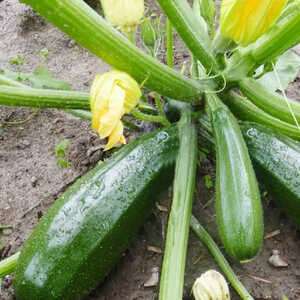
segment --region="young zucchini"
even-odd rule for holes
[[[216,211],[218,228],[221,240],[227,252],[232,256],[240,261],[245,261],[253,258],[257,253],[262,243],[263,233],[263,217],[262,208],[258,186],[247,148],[237,122],[229,110],[221,101],[218,97],[212,94],[206,94],[207,103],[211,112],[211,117],[216,144],[216,158],[217,162],[216,181]]]
[[[268,128],[260,124],[249,122],[240,122],[240,128],[243,134],[251,158],[254,164],[255,170],[259,180],[265,185],[269,192],[274,198],[280,208],[293,220],[296,225],[300,226],[300,143]],[[210,134],[212,131],[207,116],[203,114],[198,118],[199,126],[198,135],[199,146],[207,148],[214,152],[214,139]]]
[[[136,139],[117,152],[113,158],[97,167],[81,178],[64,193],[41,220],[29,239],[25,244],[16,268],[14,283],[15,292],[19,300],[48,300],[52,299],[69,300],[80,299],[92,290],[105,277],[129,244],[133,235],[143,223],[154,203],[155,196],[172,181],[175,161],[178,149],[178,130],[176,125],[169,128],[155,132]]]
[[[257,176],[263,179],[263,183],[274,196],[280,208],[300,227],[300,143],[281,134],[273,131],[259,124],[244,122],[241,126],[242,131],[252,159],[255,164]]]

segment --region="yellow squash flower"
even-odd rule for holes
[[[125,145],[126,141],[123,135],[123,125],[121,121],[122,116],[126,113],[129,113],[138,103],[138,101],[141,96],[141,91],[137,82],[130,76],[126,73],[114,70],[101,75],[96,75],[90,91],[90,104],[92,115],[92,128],[98,132],[101,139],[108,138],[108,142],[104,150],[108,150],[115,146],[119,141]]]
[[[255,41],[272,26],[282,11],[288,0],[222,0],[220,22],[221,32],[223,35],[232,39],[237,43],[245,46]]]
[[[104,13],[106,20],[111,23],[111,25],[119,28],[125,32],[135,31],[137,25],[138,25],[144,14],[144,0],[101,0],[101,3]]]
[[[230,300],[229,288],[226,281],[222,275],[218,272],[214,270],[209,270],[200,276],[195,282],[193,286],[192,290],[195,300],[205,300],[209,299],[214,300]]]

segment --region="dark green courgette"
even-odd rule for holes
[[[218,97],[212,94],[207,94],[206,98],[211,114],[211,118],[216,144],[216,158],[217,162],[216,179],[216,212],[218,229],[222,243],[229,254],[240,261],[245,261],[253,258],[257,253],[261,246],[263,237],[263,217],[262,208],[258,186],[250,158],[238,124],[236,120],[229,110],[221,101]]]
[[[242,131],[252,159],[255,164],[257,175],[264,180],[262,182],[275,198],[280,208],[300,227],[300,143],[281,134],[273,131],[259,124],[244,122],[241,126]]]
[[[155,196],[172,181],[175,161],[178,149],[178,130],[176,125],[167,129],[154,132],[136,139],[117,152],[115,156],[110,160],[97,167],[81,178],[64,193],[41,220],[29,239],[25,244],[16,268],[14,283],[15,292],[19,300],[48,300],[52,299],[69,300],[80,299],[91,291],[105,277],[127,247],[133,235],[143,223],[154,203]]]
[[[261,183],[265,185],[269,192],[274,198],[281,209],[285,212],[287,216],[291,217],[295,224],[300,225],[300,143],[268,128],[260,124],[247,122],[241,122],[240,127],[247,145],[250,156],[254,164],[256,173]],[[209,134],[213,131],[210,126],[208,118],[203,114],[198,119],[199,123],[198,138],[199,146],[207,148],[214,152],[214,138]]]

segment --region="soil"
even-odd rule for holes
[[[91,130],[89,122],[74,117],[62,111],[41,109],[37,111],[27,108],[12,108],[1,106],[0,111],[0,121],[3,125],[0,140],[0,225],[12,225],[12,228],[3,230],[0,239],[4,249],[0,254],[3,258],[12,254],[21,249],[24,241],[29,236],[39,219],[70,184],[96,164],[98,160],[106,158],[97,135]],[[48,68],[55,78],[69,82],[74,89],[87,91],[95,74],[107,71],[109,67],[59,31],[29,8],[15,0],[0,1],[0,66],[17,70],[7,62],[16,57],[18,53],[22,53],[27,63],[22,67],[23,71],[34,71],[43,63],[43,59],[39,54],[42,49],[47,48],[51,53],[48,59]],[[246,264],[240,264],[228,258],[239,277],[255,299],[281,299],[285,295],[291,300],[300,299],[300,234],[285,216],[274,206],[271,198],[267,196],[263,198],[265,209],[265,230],[266,238],[262,249],[256,259]],[[146,223],[139,231],[130,247],[104,282],[85,299],[113,299],[157,299],[158,286],[147,287],[143,286],[161,266],[162,254],[148,250],[150,246],[163,250],[168,213],[155,208]],[[213,158],[201,159],[201,166],[198,171],[197,191],[194,203],[194,213],[218,242],[213,205],[204,208],[206,202],[213,197],[213,189],[205,188],[204,175],[209,174],[214,178],[215,163]],[[212,268],[219,269],[208,252],[197,238],[191,232],[189,245],[184,293],[184,299],[192,299],[190,292],[194,280],[203,272]],[[65,158],[73,164],[69,167],[63,168],[58,167],[54,149],[64,138],[70,143]],[[288,263],[287,268],[275,268],[267,262],[274,249],[280,250],[282,259]],[[1,300],[13,300],[12,276],[6,276],[3,282]],[[176,39],[176,60],[178,69],[187,58],[185,47]],[[288,95],[300,101],[300,81],[298,77],[288,90]],[[172,189],[161,195],[161,205],[169,207],[172,194]],[[19,125],[13,125],[8,122],[30,119]],[[88,1],[99,12],[98,1]],[[239,298],[232,289],[232,300]],[[277,230],[277,234],[271,237],[267,235]],[[158,11],[157,7],[150,2],[153,10]]]

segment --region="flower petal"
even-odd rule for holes
[[[255,41],[270,28],[279,16],[287,1],[288,0],[224,0],[222,1],[220,22],[222,34],[232,39],[236,42],[245,46]]]
[[[111,133],[114,129],[124,113],[123,104],[124,106],[125,96],[125,91],[117,85],[115,85],[110,96],[109,103],[109,107],[107,112],[100,118],[100,122],[98,131],[101,138],[105,138],[111,134]]]
[[[121,121],[119,121],[116,126],[111,133],[109,137],[108,143],[107,144],[104,150],[105,151],[109,150],[110,149],[115,146],[118,142],[120,142],[124,144],[125,139],[123,135],[123,125]]]

